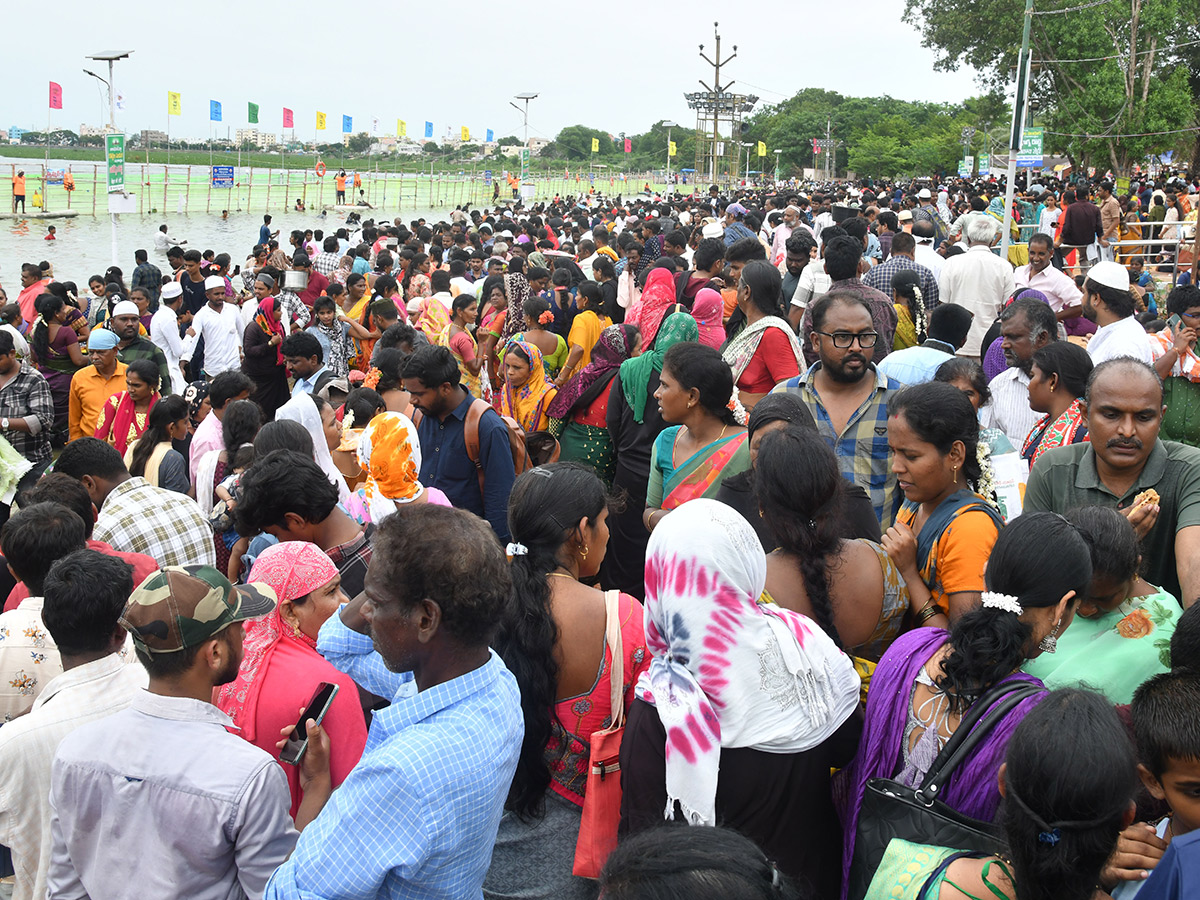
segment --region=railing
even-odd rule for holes
[[[1191,246],[1191,239],[1181,234],[1180,237],[1168,240],[1148,238],[1110,241],[1107,249],[1111,249],[1119,262],[1126,263],[1134,257],[1141,257],[1148,268],[1160,268],[1169,264],[1173,282],[1179,272],[1191,266],[1191,261],[1180,265],[1180,252]],[[1077,251],[1075,268],[1082,274],[1086,274],[1095,263],[1100,261],[1099,257],[1095,260],[1089,260],[1086,252],[1093,244],[1077,245],[1061,244],[1058,248],[1064,255],[1073,250]],[[1146,253],[1147,249],[1154,247],[1161,248],[1158,253]],[[1181,232],[1184,223],[1179,226]],[[1123,253],[1123,247],[1128,251]]]

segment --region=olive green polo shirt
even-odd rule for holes
[[[1160,510],[1156,523],[1142,543],[1144,577],[1182,601],[1174,548],[1176,532],[1186,527],[1200,525],[1200,450],[1190,446],[1160,439],[1155,444],[1135,484],[1120,498],[1101,483],[1096,467],[1096,456],[1090,443],[1081,443],[1046,451],[1031,469],[1023,511],[1048,511],[1060,513],[1082,506],[1111,506],[1123,511],[1129,508],[1137,494],[1152,487],[1160,494]]]

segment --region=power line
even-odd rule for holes
[[[1089,133],[1083,134],[1067,133],[1045,130],[1044,133],[1049,135],[1090,139],[1117,139],[1162,136],[1196,132],[1200,131],[1200,127],[1191,127],[1176,130],[1143,133],[1123,134]]]
[[[1093,2],[1086,3],[1071,7],[1051,10],[1031,10],[1029,15],[1036,16],[1062,14],[1075,12],[1103,5],[1112,2],[1112,0],[1093,0]]]
[[[1129,54],[1115,54],[1113,55],[1089,58],[1069,59],[1034,59],[1035,62],[1046,64],[1050,63],[1061,64],[1095,62],[1129,58]],[[1153,53],[1168,54],[1180,48],[1200,44],[1200,39],[1181,43],[1169,48],[1157,48],[1140,51],[1133,57],[1147,55]]]

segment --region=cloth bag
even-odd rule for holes
[[[611,651],[610,680],[610,727],[592,733],[589,743],[589,763],[584,802],[573,868],[573,875],[596,879],[607,858],[616,847],[622,795],[619,754],[625,723],[624,696],[624,661],[619,612],[619,591],[605,591],[606,621],[606,644]]]
[[[914,843],[989,853],[1001,852],[1004,844],[999,828],[957,812],[939,799],[942,789],[955,770],[987,736],[991,729],[1017,705],[1046,688],[1024,682],[996,684],[972,705],[934,761],[920,786],[915,790],[893,779],[876,778],[867,781],[859,814],[855,843],[848,880],[847,900],[863,900],[891,839],[898,838]]]

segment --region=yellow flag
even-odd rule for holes
[[[178,92],[172,92],[168,91],[168,115],[181,115],[181,94]]]
[[[673,141],[669,141],[669,156],[672,157],[676,156],[677,150],[677,144]]]
[[[469,127],[465,126],[461,126],[461,139],[464,143],[470,141],[470,134]]]
[[[317,110],[316,115],[316,130],[326,130],[326,114]]]
[[[760,140],[757,144],[757,155],[760,157],[765,157],[767,154],[767,148],[765,143]]]
[[[406,137],[406,122],[401,119],[397,119],[397,137]]]
[[[598,152],[600,148],[599,145],[599,140],[596,138],[591,138],[591,152]]]

